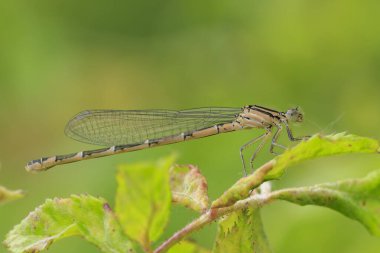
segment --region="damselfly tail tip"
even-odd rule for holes
[[[33,160],[27,163],[27,165],[25,167],[26,171],[31,172],[39,172],[47,169],[43,166],[43,164],[41,160],[43,159],[36,159],[38,160]]]

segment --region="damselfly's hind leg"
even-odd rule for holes
[[[256,142],[268,136],[268,133],[271,133],[267,131],[267,132],[262,135],[259,136],[251,140],[243,145],[240,149],[240,156],[242,161],[243,167],[243,173],[245,177],[247,174],[246,166],[244,157],[243,152],[246,148],[252,145]]]
[[[288,135],[288,136],[291,141],[297,141],[306,140],[310,138],[312,136],[310,136],[294,137],[290,128],[287,122],[285,121],[283,122],[286,128]]]
[[[258,146],[253,154],[250,159],[250,166],[252,173],[254,170],[253,163],[255,158],[256,158],[257,155],[261,150],[265,144],[266,143],[266,139],[272,134],[271,129],[268,129],[266,133],[262,136],[264,136],[263,139]]]
[[[272,139],[270,149],[270,153],[275,154],[273,155],[277,155],[280,153],[274,152],[274,148],[277,147],[279,147],[283,149],[286,149],[286,147],[278,143],[277,142],[279,136],[283,128],[282,129],[282,125],[278,124],[277,126],[276,124],[277,129]]]

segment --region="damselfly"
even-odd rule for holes
[[[27,171],[37,171],[46,170],[56,165],[69,163],[83,160],[139,150],[147,148],[180,142],[243,129],[259,128],[264,129],[265,133],[244,144],[240,149],[240,154],[243,164],[244,173],[246,174],[246,167],[243,153],[244,149],[258,141],[261,141],[250,159],[251,168],[257,153],[262,149],[268,138],[272,136],[270,152],[274,153],[274,146],[286,148],[276,142],[285,125],[290,141],[297,141],[305,138],[295,138],[289,126],[289,122],[302,122],[303,116],[298,107],[290,109],[285,112],[281,112],[256,105],[251,105],[241,108],[214,107],[191,109],[178,111],[170,110],[90,110],[81,112],[69,121],[64,132],[70,137],[82,142],[111,147],[75,153],[42,158],[30,161],[26,166]]]

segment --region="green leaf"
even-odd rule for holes
[[[378,140],[354,135],[347,135],[343,133],[333,135],[323,136],[319,134],[313,136],[306,141],[302,141],[296,146],[286,151],[275,159],[275,164],[272,170],[266,175],[265,180],[276,179],[280,177],[285,171],[285,169],[295,164],[305,160],[321,157],[340,154],[355,153],[380,153],[380,145]]]
[[[142,163],[120,166],[118,171],[117,178],[118,186],[116,196],[116,213],[127,235],[140,243],[145,249],[149,249],[152,242],[159,238],[167,224],[171,202],[171,196],[169,182],[169,169],[173,163],[174,159],[172,156],[154,163]]]
[[[250,208],[232,213],[231,214],[219,221],[217,235],[214,246],[213,253],[247,252],[256,253],[266,253],[271,252],[264,230],[262,222],[259,208]]]
[[[24,195],[22,191],[23,190],[10,190],[2,186],[0,186],[0,204],[2,204],[6,202],[15,200],[23,197]]]
[[[211,207],[214,208],[228,206],[239,200],[247,197],[252,189],[257,187],[264,182],[270,180],[277,179],[282,176],[286,169],[291,166],[302,161],[320,157],[342,154],[353,153],[380,153],[380,146],[379,141],[369,138],[352,135],[347,135],[344,133],[339,133],[339,134],[324,136],[318,134],[313,136],[306,141],[302,141],[297,145],[281,154],[258,169],[252,174],[239,180],[219,198],[212,203]]]
[[[114,214],[105,200],[86,195],[78,196],[74,195],[69,198],[61,199],[60,198],[50,199],[30,213],[22,222],[14,227],[7,235],[4,243],[11,252],[19,253],[24,252],[31,252],[36,253],[48,248],[54,242],[65,237],[79,235],[97,246],[104,252],[111,253],[124,252],[135,252],[131,243],[124,233]]]
[[[188,241],[182,241],[171,247],[168,251],[168,253],[209,253],[212,252],[192,242]]]
[[[309,187],[304,187],[281,190],[273,193],[273,199],[279,199],[288,201],[300,205],[315,205],[327,207],[337,211],[350,218],[358,221],[366,227],[369,232],[380,237],[380,170],[371,173],[367,176],[361,179],[352,179],[340,181],[333,183],[329,183],[321,184]]]
[[[185,166],[173,166],[170,171],[170,183],[172,195],[172,200],[174,203],[178,203],[190,208],[196,211],[202,212],[206,210],[209,204],[209,201],[207,193],[207,183],[206,179],[200,172],[198,168],[192,165]]]

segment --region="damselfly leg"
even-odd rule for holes
[[[246,164],[245,161],[243,152],[249,147],[253,145],[255,143],[261,140],[260,144],[258,146],[253,154],[250,159],[250,165],[252,172],[253,170],[253,162],[257,154],[262,148],[266,142],[266,140],[271,134],[272,133],[270,128],[268,128],[265,133],[251,140],[243,145],[240,149],[240,156],[242,161],[243,167],[243,173],[245,177],[247,174]]]
[[[260,143],[251,157],[250,160],[251,171],[253,172],[254,168],[253,166],[253,162],[257,155],[261,150],[265,144],[268,137],[272,134],[271,129],[268,129],[266,133],[265,132],[263,140]]]
[[[240,149],[240,155],[243,166],[243,171],[245,177],[247,174],[246,166],[243,151],[244,153],[244,150],[258,141],[266,137],[267,135],[267,133],[264,133],[264,134],[257,137],[244,144]]]
[[[277,126],[276,124],[277,129],[272,139],[270,149],[270,153],[275,154],[273,155],[278,155],[280,154],[274,151],[274,147],[279,147],[283,149],[286,149],[286,147],[278,143],[277,142],[279,136],[283,128],[282,125],[278,124]]]
[[[241,147],[240,152],[241,157],[243,165],[244,174],[246,175],[246,170],[244,158],[242,152],[245,149],[249,146],[260,140],[262,141],[260,143],[251,157],[250,162],[252,172],[254,169],[253,164],[254,160],[265,144],[267,139],[272,133],[272,127],[266,129],[266,133],[252,140]],[[280,124],[274,124],[274,125],[277,129],[275,132],[271,141],[270,149],[270,153],[274,154],[275,155],[279,155],[279,153],[275,152],[274,149],[275,147],[279,147],[285,150],[288,148],[278,143],[277,142],[278,139],[284,127]],[[288,136],[291,141],[299,141],[308,139],[311,136],[295,137],[293,136],[292,132],[287,123],[288,122],[283,122],[287,130]]]
[[[310,136],[294,137],[292,132],[287,122],[285,121],[283,121],[284,124],[286,128],[288,136],[291,141],[297,141],[306,140],[310,138]]]

